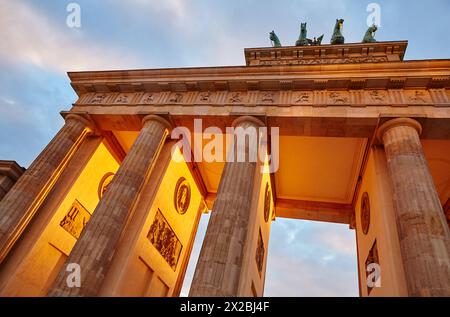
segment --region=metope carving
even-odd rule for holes
[[[107,96],[107,94],[96,94],[91,100],[90,102],[93,104],[100,104],[104,102]]]
[[[211,100],[212,95],[211,92],[207,91],[209,92],[204,92],[200,93],[199,98],[200,101],[203,102],[210,102]]]
[[[266,92],[262,94],[262,99],[260,100],[264,103],[273,103],[275,101],[274,98],[274,94],[270,92]]]
[[[123,104],[130,103],[131,101],[130,95],[128,94],[120,94],[117,98],[115,102],[117,104]]]
[[[373,90],[369,92],[368,91],[369,98],[372,103],[385,103],[386,101],[386,93],[383,91],[377,90]]]
[[[78,239],[80,236],[82,231],[92,215],[83,207],[79,201],[75,200],[71,207],[60,223],[60,226],[75,238]]]
[[[147,104],[154,103],[155,102],[155,98],[156,98],[154,93],[148,93],[143,96],[142,102],[143,104]]]
[[[183,94],[179,93],[176,93],[174,94],[170,97],[169,102],[175,103],[179,103],[182,102],[183,98]]]
[[[345,104],[349,103],[349,97],[344,94],[345,93],[337,92],[333,92],[329,94],[329,96],[333,104]]]
[[[182,249],[182,245],[178,238],[164,216],[163,216],[162,212],[158,209],[153,222],[148,233],[147,237],[156,249],[174,271],[176,271],[177,266]]]
[[[298,93],[295,99],[295,103],[307,103],[311,102],[311,96],[310,94],[306,92]]]
[[[243,99],[240,92],[235,92],[237,93],[233,93],[229,99],[230,102],[233,103],[238,103],[243,101]]]
[[[424,91],[416,90],[418,91],[414,91],[408,98],[411,103],[427,103],[428,101],[426,92]]]

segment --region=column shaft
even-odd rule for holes
[[[66,282],[67,273],[64,265],[49,293],[50,296],[97,296],[103,282],[131,210],[138,195],[146,176],[151,168],[168,133],[168,122],[161,118],[156,116],[147,116],[144,120],[144,125],[139,135],[108,188],[107,192],[94,211],[93,215],[73,249],[65,264],[74,263],[81,265],[81,287],[69,288]]]
[[[81,144],[85,138],[91,131],[88,127],[90,124],[87,120],[77,115],[70,114],[66,119],[66,123],[53,139],[41,153],[0,202],[0,263],[2,262],[18,238],[30,221],[71,157]]]
[[[393,186],[395,209],[402,256],[406,277],[409,296],[450,296],[450,234],[433,180],[424,154],[419,136],[421,128],[419,123],[411,119],[396,119],[386,123],[380,128],[379,137],[384,144],[388,167]]]
[[[238,288],[241,275],[244,245],[246,241],[252,196],[255,183],[255,177],[257,162],[249,162],[249,145],[246,141],[245,147],[246,157],[246,162],[227,162],[224,169],[204,240],[190,291],[190,296],[238,296]],[[263,124],[253,118],[247,121],[244,117],[237,126],[244,128],[251,127],[256,128]]]

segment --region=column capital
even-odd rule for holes
[[[263,122],[255,117],[251,116],[241,116],[233,121],[232,126],[234,128],[241,126],[245,123],[248,123],[256,127],[264,127],[265,125]]]
[[[383,141],[383,137],[386,132],[391,129],[394,128],[398,127],[403,126],[414,128],[417,132],[419,136],[420,136],[422,132],[422,128],[421,124],[417,121],[413,119],[409,118],[396,118],[398,119],[393,119],[388,121],[383,124],[378,128],[377,137],[378,141],[382,144],[384,143]]]
[[[71,120],[75,120],[82,123],[86,128],[90,130],[90,132],[94,133],[96,130],[96,126],[94,122],[90,119],[83,116],[79,114],[74,113],[70,113],[64,116],[65,122],[67,122]]]
[[[142,119],[142,125],[145,126],[147,122],[155,121],[163,125],[167,130],[168,130],[169,134],[173,127],[171,123],[169,121],[162,117],[158,115],[151,114],[146,116]]]

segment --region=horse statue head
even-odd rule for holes
[[[336,19],[336,23],[334,28],[333,35],[331,40],[331,44],[335,45],[338,44],[343,44],[345,43],[345,39],[341,32],[343,28],[344,20],[345,19]]]
[[[273,47],[282,47],[281,43],[278,37],[275,32],[276,31],[273,31],[269,33],[270,35],[270,39],[272,43]]]
[[[296,43],[296,46],[307,46],[309,43],[307,39],[307,23],[301,23],[301,27],[300,34],[299,38]]]
[[[375,38],[375,33],[377,32],[378,28],[374,23],[372,26],[370,26],[366,32],[364,37],[362,43],[372,43],[377,42]]]

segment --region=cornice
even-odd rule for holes
[[[230,69],[215,68],[193,69],[135,71],[70,73],[72,87],[80,97],[84,93],[101,92],[155,92],[220,91],[284,90],[299,89],[391,89],[414,88],[450,88],[450,60],[441,60],[439,61],[417,61],[356,65],[287,66],[253,67],[241,67]]]
[[[6,176],[15,181],[17,181],[20,177],[25,171],[25,168],[24,168],[19,165],[14,161],[2,160],[0,160],[0,175],[2,175]]]

